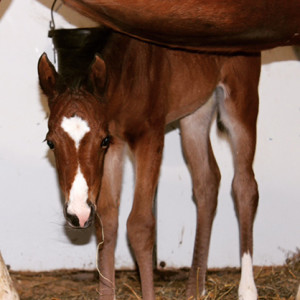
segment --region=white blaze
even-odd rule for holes
[[[81,172],[80,167],[78,167],[76,175],[69,194],[69,198],[68,213],[76,215],[78,217],[80,224],[81,227],[83,227],[85,223],[88,219],[91,211],[86,201],[88,198],[88,186],[84,177],[82,173]]]
[[[82,228],[87,220],[88,220],[91,210],[87,203],[88,195],[88,186],[86,180],[83,175],[80,168],[80,164],[78,164],[77,172],[71,187],[69,195],[69,204],[67,210],[69,214],[77,215],[80,225]],[[88,123],[84,120],[77,116],[69,118],[64,117],[62,121],[61,126],[66,133],[72,138],[75,144],[76,149],[78,150],[80,143],[83,138],[90,130]]]
[[[254,280],[253,273],[253,268],[251,255],[248,253],[244,253],[242,258],[241,273],[241,278],[239,286],[239,300],[257,300],[258,296],[257,291]]]

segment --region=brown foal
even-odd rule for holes
[[[98,242],[104,241],[99,251],[99,264],[102,275],[100,279],[100,299],[114,299],[115,276],[114,265],[114,254],[118,224],[118,211],[122,178],[122,164],[125,145],[129,146],[134,158],[135,168],[135,188],[133,205],[127,224],[128,237],[140,271],[143,299],[154,300],[152,253],[155,236],[155,221],[152,210],[154,194],[157,186],[164,144],[165,125],[180,119],[181,138],[185,156],[190,168],[197,207],[197,227],[193,260],[186,292],[187,299],[194,299],[205,292],[205,278],[211,229],[217,203],[220,174],[212,149],[209,136],[210,126],[216,112],[223,127],[227,131],[234,158],[234,176],[232,186],[235,204],[239,222],[242,272],[239,290],[239,299],[250,300],[258,299],[252,272],[252,229],[258,202],[258,191],[252,167],[256,142],[256,122],[258,110],[258,85],[260,73],[260,54],[219,56],[174,50],[146,43],[112,31],[101,54],[95,56],[88,75],[72,84],[57,72],[44,53],[39,60],[38,69],[41,88],[47,96],[50,109],[49,128],[46,139],[49,146],[54,151],[61,189],[66,197],[65,213],[68,224],[79,229],[91,225],[95,214]]]

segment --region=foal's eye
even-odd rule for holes
[[[108,136],[104,138],[101,143],[101,148],[105,149],[108,148],[111,140],[110,136]]]
[[[55,147],[53,142],[49,140],[47,140],[47,144],[52,151],[54,148]]]

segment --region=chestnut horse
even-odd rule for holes
[[[175,47],[179,47],[187,49],[210,51],[254,51],[286,45],[300,45],[300,0],[294,0],[191,0],[187,1],[177,0],[88,0],[62,0],[65,4],[98,22],[121,32],[150,41]]]
[[[258,202],[258,191],[252,167],[256,142],[256,122],[258,110],[258,85],[260,73],[260,54],[219,56],[174,50],[133,39],[112,31],[100,55],[96,55],[87,75],[79,79],[67,80],[52,65],[44,53],[39,60],[38,69],[41,88],[48,98],[50,113],[46,140],[55,155],[60,185],[65,197],[65,213],[68,224],[76,228],[85,228],[91,224],[96,210],[97,236],[99,243],[104,240],[99,253],[99,264],[102,275],[100,279],[100,299],[114,299],[115,272],[114,267],[114,254],[118,224],[118,211],[122,178],[122,163],[126,143],[133,154],[135,165],[135,188],[133,206],[127,222],[128,237],[139,268],[143,299],[154,300],[152,255],[155,236],[155,221],[152,210],[154,196],[158,181],[164,143],[165,125],[180,119],[182,144],[187,162],[190,167],[197,210],[197,225],[193,261],[189,277],[186,294],[188,299],[197,298],[205,292],[205,278],[211,229],[216,209],[220,174],[212,149],[209,136],[210,127],[216,111],[219,116],[219,123],[228,134],[234,158],[234,175],[232,186],[240,230],[241,278],[239,289],[239,299],[250,300],[258,299],[252,271],[252,229]]]

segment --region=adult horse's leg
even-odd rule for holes
[[[246,58],[240,57],[232,58],[223,69],[223,80],[225,88],[225,96],[224,101],[219,101],[219,109],[221,120],[227,129],[231,143],[234,160],[234,177],[232,187],[236,210],[239,222],[240,238],[240,247],[242,274],[239,289],[239,300],[257,300],[257,292],[253,276],[252,255],[253,257],[253,224],[258,203],[258,190],[257,185],[252,167],[255,151],[256,141],[256,124],[258,109],[258,84],[260,72],[260,55]]]
[[[216,108],[216,101],[213,96],[210,100],[195,112],[180,121],[181,134],[184,153],[191,172],[193,185],[193,192],[197,208],[197,225],[192,266],[190,272],[186,294],[188,299],[198,299],[205,291],[205,279],[212,223],[213,221],[217,204],[218,189],[220,180],[220,173],[212,149],[209,136],[211,120]]]
[[[150,129],[135,141],[131,140],[130,144],[135,160],[135,166],[136,182],[133,206],[127,222],[128,236],[138,264],[141,280],[143,300],[155,300],[153,281],[153,248],[155,237],[155,220],[153,214],[153,200],[156,190],[160,167],[164,141],[164,128],[163,127],[156,130]]]
[[[96,227],[97,237],[99,248],[99,275],[100,279],[99,298],[102,300],[112,300],[115,296],[115,276],[114,263],[115,265],[114,255],[118,225],[118,212],[123,170],[124,143],[114,139],[114,143],[109,148],[105,158],[101,189],[97,205]]]

